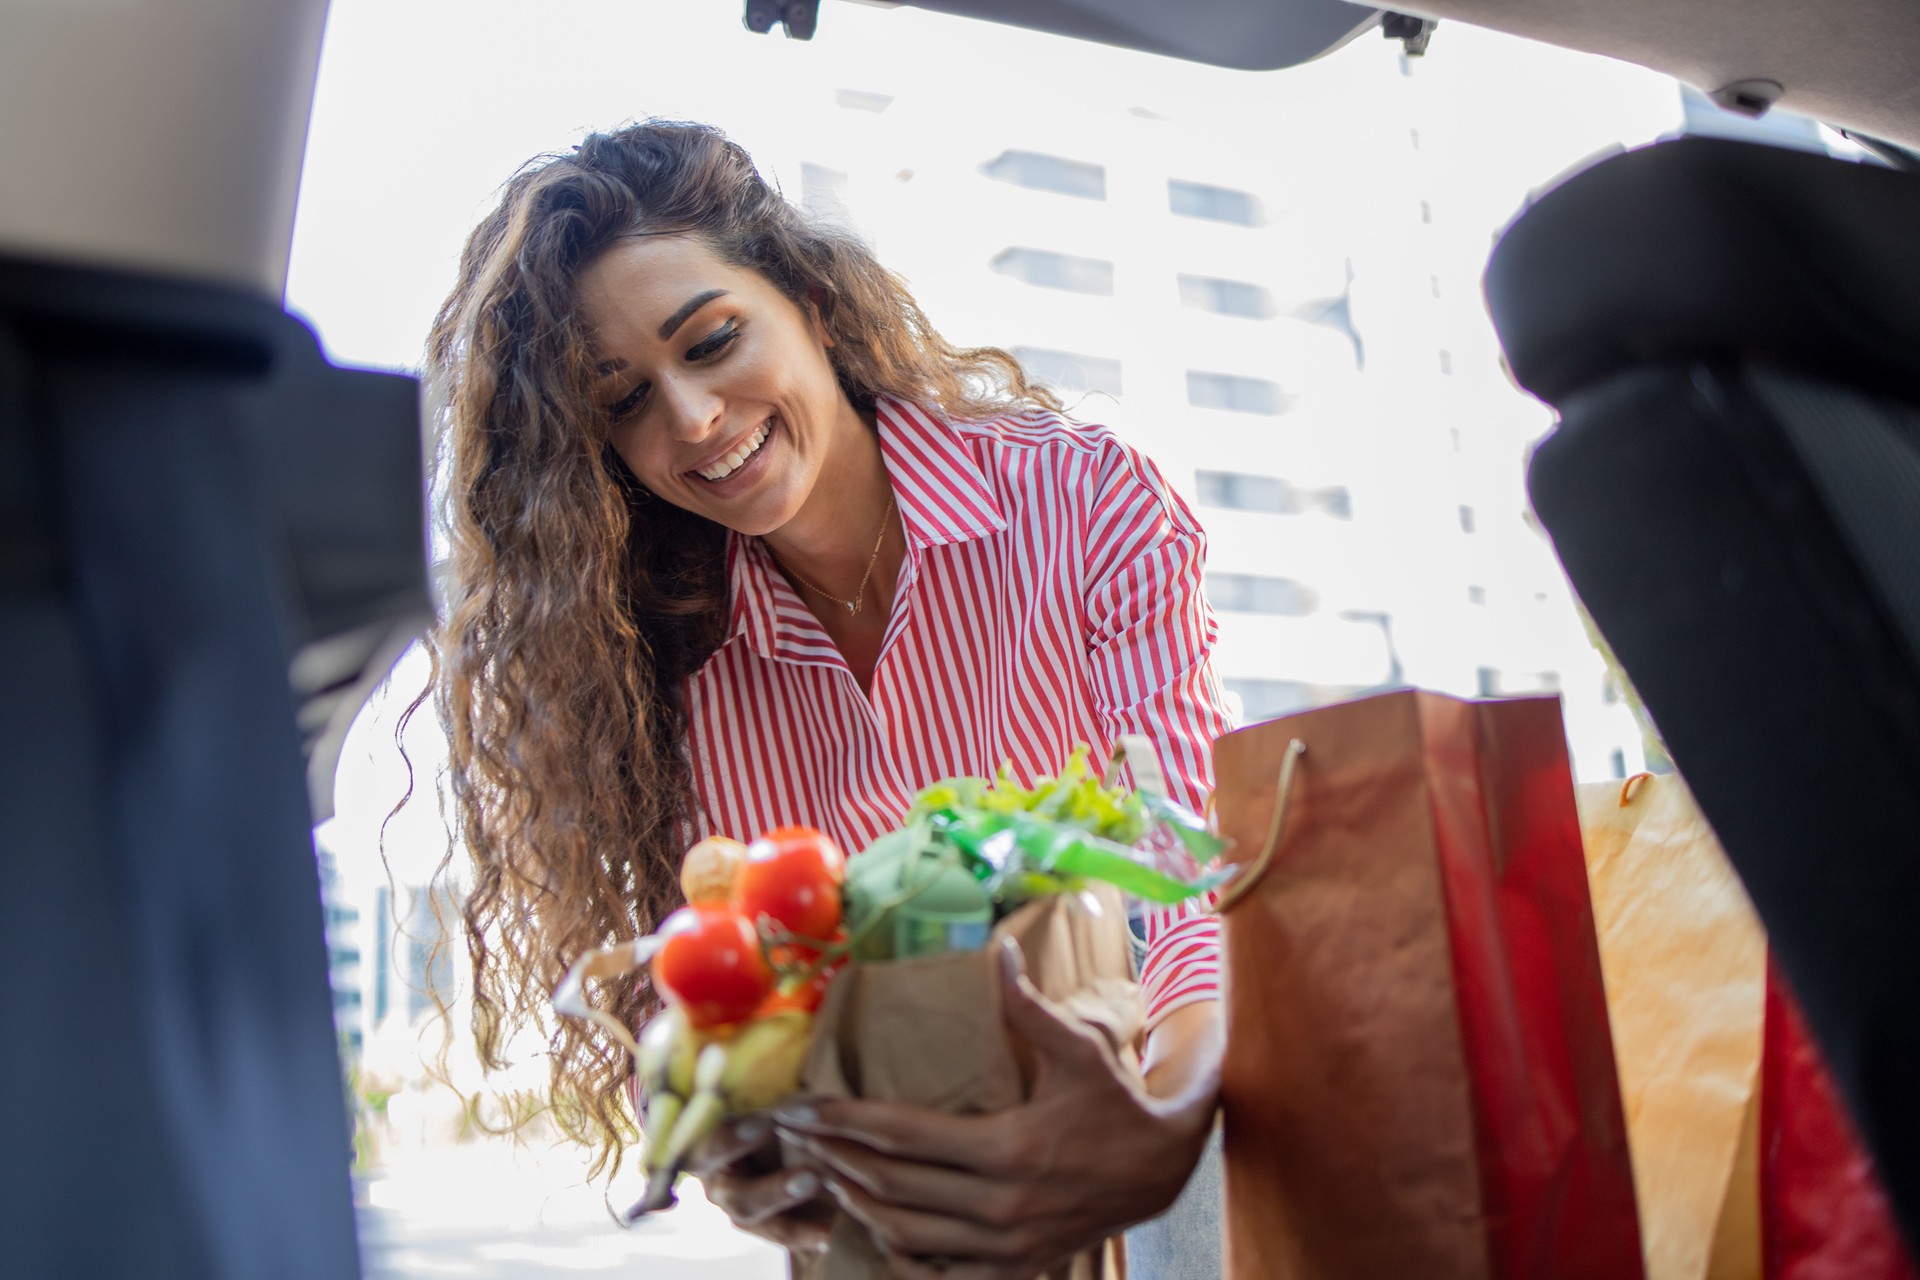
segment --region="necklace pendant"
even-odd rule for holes
[[[850,615],[857,616],[859,609],[859,602],[852,602],[845,605]]]

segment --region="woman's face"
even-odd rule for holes
[[[779,529],[797,514],[848,431],[864,429],[836,380],[827,356],[829,341],[815,316],[790,301],[759,273],[724,262],[698,236],[674,235],[624,239],[594,260],[578,277],[578,297],[600,367],[595,396],[612,417],[611,443],[653,495],[746,535],[764,535]]]

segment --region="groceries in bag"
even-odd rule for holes
[[[1210,861],[1220,847],[1200,819],[1150,788],[1123,790],[1096,774],[1083,747],[1054,775],[1023,786],[1005,770],[997,779],[951,778],[924,790],[900,826],[846,860],[821,833],[797,827],[771,831],[749,846],[713,838],[690,848],[681,873],[687,903],[649,936],[581,957],[555,995],[556,1010],[595,1021],[632,1052],[646,1101],[643,1125],[648,1194],[628,1215],[633,1219],[673,1204],[673,1187],[693,1149],[727,1117],[770,1107],[807,1081],[810,1091],[857,1093],[861,1042],[871,1044],[874,1021],[951,1013],[974,1018],[998,1008],[978,984],[944,985],[938,957],[979,956],[1001,926],[1039,920],[1052,946],[1029,949],[1029,973],[1043,992],[1124,1046],[1139,1027],[1120,900],[1088,892],[1091,885],[1117,889],[1157,902],[1177,902],[1215,888],[1227,873],[1182,876],[1136,845],[1151,836]],[[586,982],[626,978],[646,962],[665,1005],[637,1040],[587,1000]],[[823,1046],[815,1014],[843,968],[921,964],[887,986],[894,998],[838,1000],[827,1019],[833,1044]],[[962,1052],[907,1066],[909,1075],[937,1078],[1005,1039],[997,1024]],[[922,1098],[913,1087],[887,1096],[938,1106],[952,1097]],[[879,1068],[872,1084],[887,1093],[888,1068]],[[1142,761],[1135,773],[1157,778],[1157,769]],[[928,1042],[908,1035],[889,1039],[918,1046]],[[995,1104],[1010,1105],[1021,1096],[1017,1088]]]

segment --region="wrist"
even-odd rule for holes
[[[1165,1117],[1203,1133],[1210,1127],[1217,1100],[1224,1041],[1219,1001],[1209,1000],[1186,1005],[1169,1012],[1149,1033],[1141,1066],[1146,1094]]]

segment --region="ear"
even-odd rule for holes
[[[824,348],[831,349],[837,345],[831,333],[826,326],[819,303],[820,294],[818,289],[810,290],[805,307],[811,326]]]

